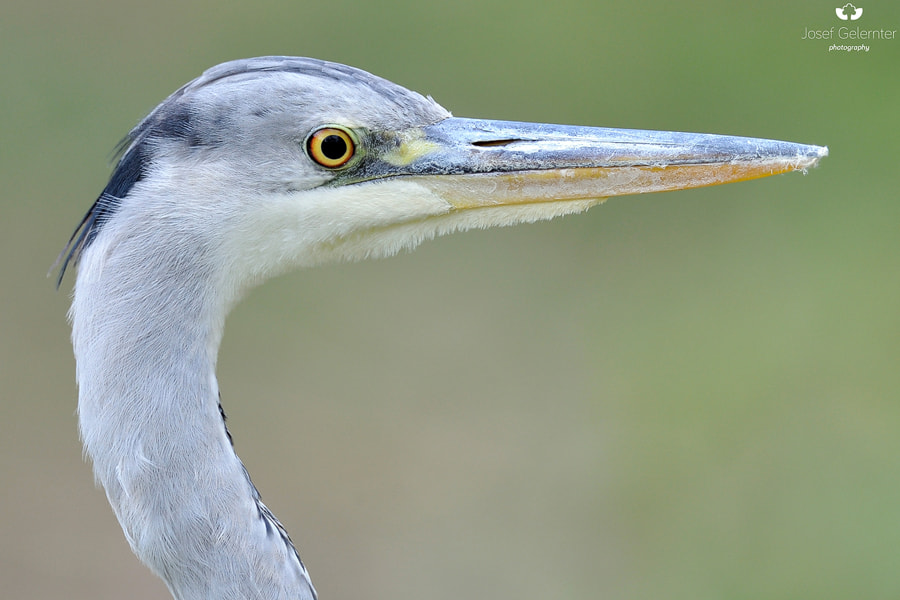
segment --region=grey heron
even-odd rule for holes
[[[218,598],[315,599],[315,589],[287,533],[263,503],[235,451],[225,425],[215,370],[226,314],[249,288],[287,269],[392,255],[436,236],[462,230],[531,222],[586,210],[610,196],[690,188],[755,178],[815,166],[828,148],[777,141],[703,134],[596,128],[456,118],[431,99],[355,68],[308,58],[261,57],[216,65],[168,97],[127,135],[111,178],[63,250],[60,280],[68,266],[78,264],[70,315],[76,366],[79,426],[86,453],[135,555],[164,580],[174,597],[183,600]]]

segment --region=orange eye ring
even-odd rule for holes
[[[329,169],[336,169],[344,166],[356,155],[357,143],[355,136],[348,130],[333,126],[328,126],[317,130],[308,137],[306,144],[307,153],[312,160],[318,164]]]

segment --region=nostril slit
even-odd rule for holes
[[[490,147],[503,146],[524,140],[518,139],[501,139],[499,140],[490,140],[478,141],[472,142],[472,145],[480,147]]]

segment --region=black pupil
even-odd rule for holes
[[[332,160],[337,160],[343,158],[346,154],[348,150],[346,141],[340,136],[335,134],[332,134],[325,137],[321,143],[321,151],[324,156]]]

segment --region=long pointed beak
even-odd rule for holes
[[[404,132],[364,171],[362,179],[403,177],[430,188],[458,210],[503,205],[597,199],[622,195],[693,188],[747,180],[812,167],[829,151],[824,147],[772,140],[705,134],[601,128],[450,118],[429,126]]]

